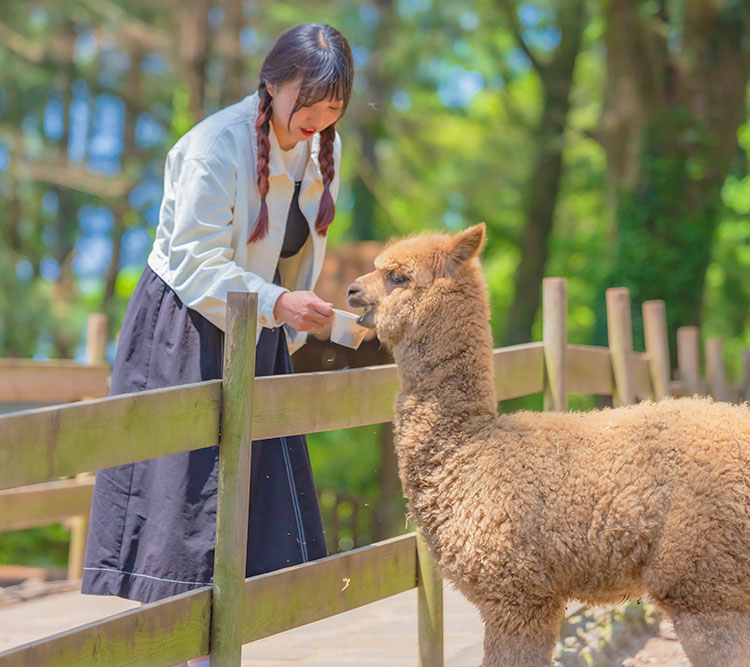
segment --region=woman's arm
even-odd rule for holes
[[[228,291],[257,292],[259,296],[258,309],[259,324],[270,327],[281,324],[274,318],[274,307],[279,296],[288,290],[265,280],[260,276],[239,266],[233,259],[232,224],[237,178],[234,166],[210,156],[202,156],[197,158],[190,158],[175,166],[167,159],[162,217],[174,222],[168,242],[168,255],[171,286],[186,306],[195,309],[222,330],[226,330],[226,300]]]

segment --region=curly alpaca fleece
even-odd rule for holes
[[[737,406],[700,398],[672,399],[586,413],[520,412],[498,416],[495,404],[487,290],[477,257],[484,240],[484,224],[454,235],[425,234],[390,245],[375,261],[376,271],[361,277],[349,287],[349,305],[367,309],[360,321],[375,328],[381,340],[393,350],[402,386],[396,402],[395,433],[400,475],[409,506],[443,574],[477,605],[485,623],[484,665],[549,666],[565,604],[571,597],[590,604],[616,603],[648,593],[673,620],[679,638],[693,665],[750,666],[750,411],[747,405]]]

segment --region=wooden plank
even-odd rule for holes
[[[431,558],[428,548],[421,535],[417,535],[417,561],[418,613],[419,667],[443,667],[444,659],[443,620],[443,583]]]
[[[17,530],[61,522],[66,519],[78,515],[88,515],[94,486],[94,477],[82,480],[65,480],[21,487],[14,489],[0,491],[0,531]]]
[[[352,609],[416,587],[416,535],[412,533],[315,561],[246,579],[244,593],[243,643],[247,643]]]
[[[0,489],[45,481],[78,473],[212,445],[218,441],[220,379],[193,384],[153,390],[15,413],[0,417]],[[353,370],[266,377],[256,379],[258,395],[264,397],[253,409],[253,435],[257,439],[392,421],[394,401],[399,385],[395,364]],[[496,350],[494,354],[498,401],[543,391],[543,343],[533,343]]]
[[[0,416],[0,489],[45,481],[78,473],[212,445],[218,441],[220,379],[203,382],[27,411]],[[392,421],[394,400],[400,384],[393,364],[360,369],[256,378],[256,392],[264,398],[253,406],[253,437],[257,439],[350,427]],[[537,342],[494,350],[495,382],[498,401],[544,391],[543,343]],[[596,347],[582,353],[583,348],[569,345],[570,367],[568,374],[569,390],[600,394],[607,385],[606,374],[596,363],[598,359]],[[586,377],[576,380],[576,368]]]
[[[567,390],[571,393],[576,393],[598,395],[612,395],[614,391],[614,379],[611,366],[609,349],[605,347],[574,345],[568,344],[567,349]]]
[[[75,665],[118,667],[129,667],[133,665],[148,665],[152,667],[170,667],[197,656],[207,654],[209,647],[209,626],[211,606],[211,588],[205,587],[134,609],[0,653],[0,667],[68,667]]]
[[[68,477],[78,473],[218,444],[221,379],[204,382],[86,401],[69,405],[48,407],[0,416],[0,489]]]
[[[255,394],[263,399],[258,400],[253,407],[253,438],[260,439],[331,430],[392,421],[394,399],[400,387],[395,364],[390,364],[342,371],[330,371],[255,378]]]
[[[251,449],[251,438],[257,307],[258,293],[229,292],[227,296],[227,328],[224,346],[223,383],[218,477],[215,560],[213,586],[211,636],[211,662],[217,667],[240,665],[242,645],[241,636],[243,606],[242,587],[245,578],[250,487]]]
[[[561,278],[544,278],[543,283],[543,328],[545,373],[544,410],[567,411],[566,377],[567,323],[567,304],[566,281]]]
[[[494,379],[497,401],[505,400],[542,392],[544,388],[544,345],[541,341],[495,349],[493,354],[494,358]]]
[[[0,402],[70,402],[79,400],[85,397],[99,397],[107,396],[109,390],[108,379],[111,370],[105,362],[86,365],[67,360],[41,361],[26,359],[14,359],[0,359]]]
[[[389,364],[342,371],[330,371],[255,378],[256,395],[263,397],[253,408],[253,438],[258,439],[347,428],[392,421],[394,401],[400,387],[396,366]],[[543,391],[543,344],[539,342],[494,350],[495,380],[498,401]]]

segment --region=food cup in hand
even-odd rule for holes
[[[356,323],[359,315],[334,308],[332,321],[330,338],[332,342],[354,349],[357,349],[367,333],[368,329]]]

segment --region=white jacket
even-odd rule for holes
[[[273,327],[281,325],[272,315],[276,300],[286,290],[313,290],[322,267],[327,237],[319,235],[314,228],[323,187],[319,163],[320,135],[309,138],[310,154],[300,190],[299,205],[310,227],[310,235],[299,253],[289,258],[280,258],[287,217],[294,191],[294,181],[285,171],[275,131],[270,130],[269,189],[266,199],[269,213],[269,232],[261,241],[245,244],[259,212],[260,198],[256,181],[257,147],[254,127],[259,99],[256,93],[202,120],[181,138],[167,154],[164,175],[164,192],[154,244],[147,263],[173,289],[184,304],[197,311],[222,330],[226,330],[226,296],[229,291],[258,292],[258,340],[262,326]],[[338,195],[341,141],[337,132],[334,146],[335,176],[330,186],[334,202]],[[304,344],[307,335],[284,324],[290,354]],[[278,264],[282,286],[271,283]]]

